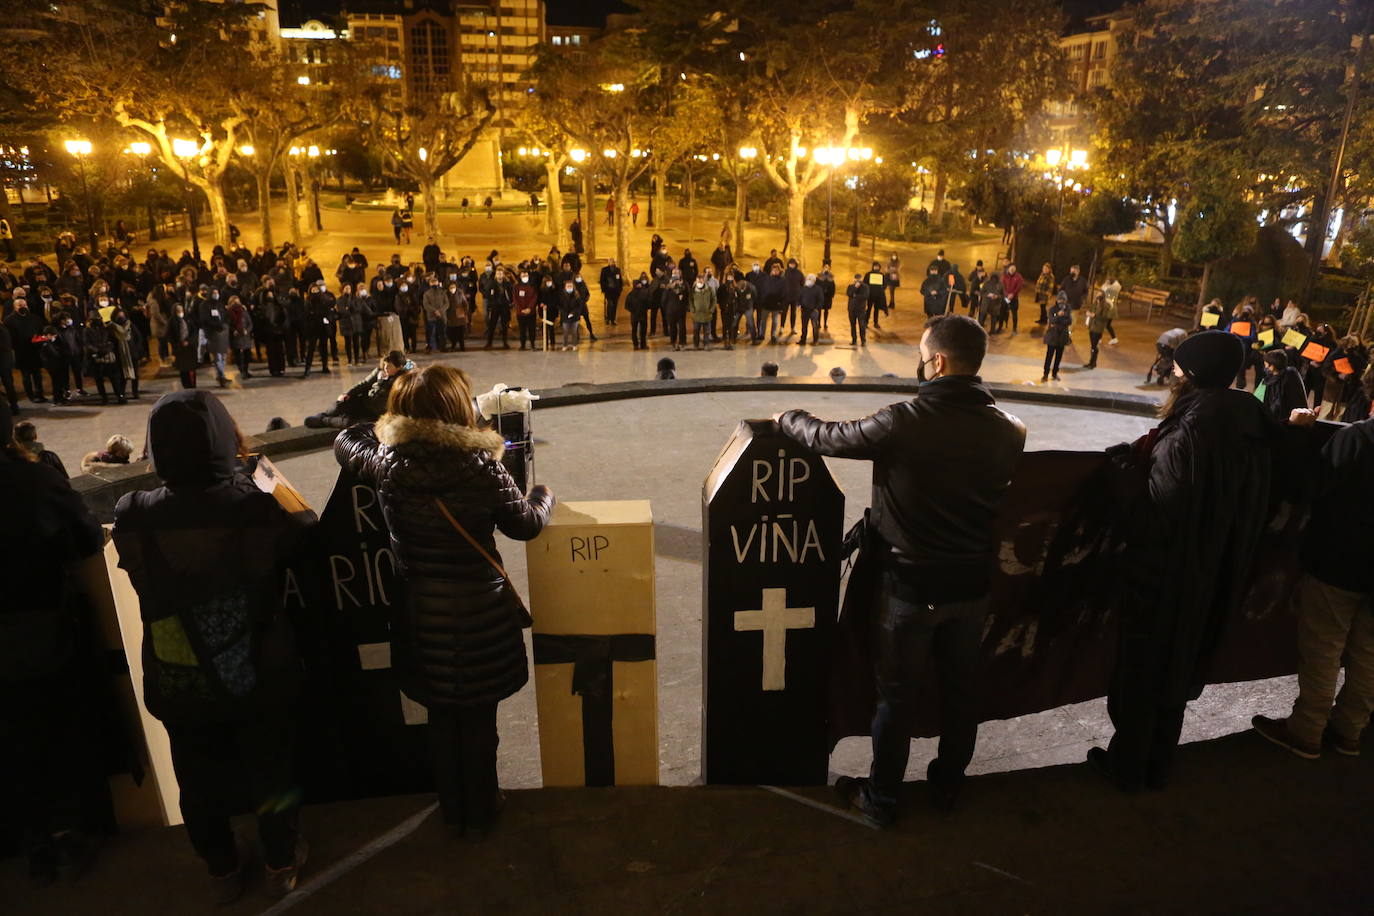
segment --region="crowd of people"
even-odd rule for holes
[[[796,336],[800,317],[800,344],[815,345],[827,334],[838,282],[828,262],[816,273],[803,274],[795,258],[784,260],[776,251],[747,267],[736,262],[725,235],[704,264],[687,248],[674,258],[659,235],[652,237],[649,269],[631,279],[612,258],[593,275],[585,274],[579,245],[508,263],[494,249],[481,261],[448,255],[433,238],[423,248],[419,262],[406,262],[398,252],[375,264],[356,246],[326,273],[306,249],[287,244],[277,249],[215,246],[207,259],[150,248],[140,260],[122,239],[95,253],[65,232],[55,240],[53,260],[34,255],[19,269],[0,263],[0,374],[12,412],[21,409],[12,371],[17,369],[23,394],[31,403],[67,404],[95,393],[104,404],[140,398],[140,376],[150,368],[173,368],[186,389],[210,373],[221,388],[264,371],[273,377],[368,364],[394,350],[431,353],[463,351],[470,347],[570,351],[598,340],[592,311],[599,310],[603,333],[627,323],[634,349],[646,349],[659,337],[673,350],[740,344],[780,343]],[[884,267],[877,262],[845,292],[852,345],[866,346],[869,327],[895,307],[901,264],[894,253]]]

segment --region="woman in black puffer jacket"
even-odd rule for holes
[[[502,803],[496,777],[496,706],[528,682],[528,665],[522,632],[522,611],[499,571],[446,518],[440,503],[496,563],[501,563],[494,541],[494,529],[520,541],[535,538],[546,524],[554,502],[550,490],[540,485],[525,498],[500,461],[504,441],[499,433],[479,427],[467,375],[451,366],[435,365],[400,375],[390,391],[387,411],[376,424],[355,426],[340,433],[334,448],[340,466],[377,489],[401,574],[408,584],[408,604],[392,623],[392,662],[406,694],[429,709],[429,732],[436,784],[445,821],[478,837],[485,835]]]

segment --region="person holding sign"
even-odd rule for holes
[[[1161,411],[1162,423],[1133,445],[1120,445],[1108,451],[1136,496],[1126,501],[1118,610],[1120,617],[1116,667],[1108,694],[1108,712],[1116,731],[1106,749],[1095,747],[1088,752],[1088,762],[1124,792],[1166,787],[1188,702],[1199,697],[1214,653],[1229,618],[1235,614],[1251,582],[1254,555],[1269,514],[1274,457],[1281,429],[1254,396],[1230,388],[1245,358],[1245,346],[1237,336],[1212,329],[1184,339],[1175,352],[1175,386]]]
[[[836,790],[874,825],[887,826],[895,820],[910,749],[916,673],[933,651],[941,683],[941,733],[938,755],[926,772],[938,804],[953,806],[977,740],[976,669],[995,561],[994,519],[1025,445],[1025,425],[1000,409],[978,375],[987,347],[987,333],[968,316],[945,314],[930,319],[920,342],[919,391],[916,399],[888,406],[861,420],[826,423],[803,410],[789,410],[776,418],[782,433],[825,456],[872,460],[874,487],[868,535],[881,546],[883,575],[875,616],[875,678],[879,702],[872,723],[873,761],[868,779],[840,778]]]
[[[392,385],[385,414],[374,424],[361,424],[341,432],[334,445],[340,467],[377,491],[400,573],[407,583],[407,602],[391,622],[391,659],[405,694],[428,709],[432,762],[443,818],[455,830],[481,839],[490,830],[504,802],[496,777],[496,704],[517,692],[530,677],[522,628],[530,625],[528,613],[505,573],[493,538],[496,530],[516,540],[533,540],[546,525],[555,500],[547,486],[535,486],[527,499],[501,462],[505,444],[500,432],[480,427],[467,374],[453,367],[436,364],[401,374]]]
[[[1289,365],[1287,353],[1279,349],[1266,352],[1262,356],[1263,378],[1256,386],[1254,394],[1272,415],[1280,422],[1287,421],[1293,410],[1305,410],[1307,406],[1307,394],[1300,373]]]

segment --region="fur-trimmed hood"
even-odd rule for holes
[[[450,424],[437,420],[413,418],[386,412],[375,424],[375,433],[379,442],[393,448],[410,443],[425,443],[456,451],[468,452],[485,451],[495,460],[499,461],[504,453],[504,439],[498,431]]]

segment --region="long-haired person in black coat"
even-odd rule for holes
[[[1175,388],[1162,410],[1162,423],[1131,447],[1121,446],[1111,451],[1134,467],[1134,497],[1127,508],[1118,605],[1120,620],[1117,660],[1108,695],[1108,712],[1116,730],[1107,749],[1090,749],[1087,760],[1125,791],[1163,788],[1168,781],[1188,702],[1199,697],[1228,622],[1237,612],[1249,586],[1256,546],[1269,518],[1274,465],[1281,446],[1282,428],[1253,394],[1229,388],[1246,359],[1244,343],[1233,334],[1207,330],[1183,341],[1175,352]]]
[[[503,436],[479,424],[467,375],[457,368],[436,364],[399,376],[389,394],[387,412],[374,424],[357,425],[340,433],[334,448],[340,465],[377,489],[401,575],[407,583],[408,603],[391,623],[392,660],[405,694],[429,710],[429,733],[436,786],[444,819],[457,830],[482,838],[490,828],[503,802],[496,778],[497,703],[517,692],[528,681],[528,663],[521,629],[529,620],[501,572],[494,531],[522,541],[536,538],[548,520],[555,499],[547,487],[536,486],[526,498],[502,464]]]

